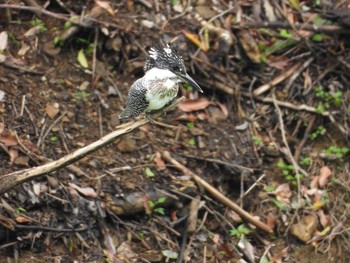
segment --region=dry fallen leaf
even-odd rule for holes
[[[100,6],[102,8],[106,10],[109,14],[113,16],[115,15],[114,12],[114,11],[109,2],[105,1],[95,0],[96,4]]]
[[[276,216],[271,213],[270,212],[267,216],[266,224],[272,229],[274,229],[276,222],[276,218],[277,220]]]
[[[259,48],[256,42],[254,37],[251,35],[249,31],[245,30],[240,30],[238,34],[238,37],[241,44],[246,54],[250,59],[253,63],[260,63],[260,53]]]
[[[321,208],[317,213],[317,214],[319,218],[319,220],[323,228],[325,228],[329,226],[330,226],[331,220],[329,215],[325,215],[323,210]]]
[[[23,42],[20,44],[22,45],[20,49],[17,54],[20,56],[25,56],[26,53],[28,53],[26,52],[30,50],[30,46]]]
[[[160,170],[162,170],[166,169],[166,166],[163,160],[162,159],[161,154],[160,152],[156,152],[154,160],[157,166]]]
[[[79,192],[80,193],[88,197],[93,198],[97,198],[97,196],[98,196],[96,192],[93,188],[89,187],[81,187],[75,184],[71,183],[69,183],[69,186],[73,188]]]
[[[200,99],[196,99],[190,100],[190,99],[180,103],[178,106],[179,109],[185,112],[189,112],[206,109],[208,106],[212,104],[212,102],[211,102],[205,98],[198,98]]]
[[[310,183],[310,188],[317,188],[319,184],[319,181],[320,177],[318,176],[314,176],[314,177]]]
[[[320,187],[324,187],[327,183],[328,182],[328,178],[332,175],[332,172],[330,168],[326,166],[325,166],[320,169],[320,173],[319,177],[320,177],[319,181],[319,185]]]
[[[55,118],[55,117],[59,112],[59,104],[57,103],[48,103],[46,106],[46,113],[51,119]]]
[[[123,136],[119,143],[117,145],[118,150],[121,152],[134,152],[132,151],[136,150],[136,140],[131,137],[130,135],[125,135],[127,136]]]
[[[197,116],[196,116],[192,114],[184,114],[176,118],[176,120],[184,120],[188,121],[193,122],[197,120]]]
[[[4,145],[8,147],[18,145],[18,142],[16,136],[14,134],[10,132],[9,134],[4,135],[0,135],[0,142],[4,144]]]
[[[0,134],[2,134],[4,130],[4,126],[5,128],[4,123],[0,122]]]
[[[32,223],[33,221],[29,218],[21,216],[17,216],[15,220],[16,220],[17,223]]]
[[[219,106],[225,117],[228,117],[229,113],[229,112],[226,106],[223,104],[219,102],[217,102],[215,103]]]
[[[19,154],[17,150],[12,148],[8,150],[8,153],[10,157],[10,162],[14,163],[13,162],[15,161]]]
[[[194,34],[187,31],[182,31],[185,36],[194,44],[198,47],[202,49],[203,51],[207,51],[208,49],[207,44],[206,46],[205,42],[202,43],[199,38],[197,34]]]
[[[14,164],[22,166],[30,166],[28,165],[29,161],[29,157],[27,156],[21,156],[17,157],[14,161]]]
[[[290,203],[290,197],[292,196],[292,192],[288,183],[286,183],[278,186],[274,192],[278,201],[286,203]]]

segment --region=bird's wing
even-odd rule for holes
[[[148,86],[147,80],[146,82],[144,78],[140,78],[130,87],[127,100],[127,104],[125,110],[120,114],[119,119],[133,118],[136,117],[142,113],[146,109],[148,105],[148,101],[146,100],[147,84]]]

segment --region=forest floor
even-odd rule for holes
[[[319,262],[350,262],[350,170],[349,166],[350,138],[350,5],[344,0],[321,5],[315,1],[233,1],[199,1],[192,4],[181,0],[163,1],[140,0],[112,1],[10,1],[0,6],[3,15],[0,19],[0,203],[0,262]],[[189,75],[203,88],[203,94],[183,83],[178,94],[187,98],[176,107],[150,122],[139,119],[121,123],[118,117],[125,105],[129,87],[144,74],[143,68],[149,49],[162,42],[172,43],[183,57]],[[123,131],[112,143],[79,156],[68,166],[46,170],[47,166],[77,150],[91,148],[91,144],[112,132]],[[28,173],[39,170],[39,174],[29,178]]]

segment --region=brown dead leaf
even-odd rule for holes
[[[12,148],[8,150],[8,153],[10,157],[10,162],[14,163],[13,162],[15,161],[19,154],[17,150]]]
[[[188,121],[193,122],[197,120],[197,116],[196,116],[192,114],[184,114],[176,118],[176,120],[184,120]]]
[[[178,106],[179,109],[185,112],[189,112],[206,109],[208,106],[212,104],[212,102],[211,102],[205,98],[201,98],[197,99],[192,99],[194,100],[189,99],[185,101],[180,103]]]
[[[0,135],[3,133],[4,129],[4,123],[0,122]]]
[[[37,35],[37,34],[41,33],[41,28],[38,24],[37,26],[35,26],[31,28],[27,31],[25,32],[24,37],[26,38]]]
[[[109,2],[105,1],[95,0],[96,4],[100,6],[100,7],[104,9],[112,16],[114,16],[114,14],[115,16],[114,11]]]
[[[235,212],[233,210],[229,210],[227,213],[227,215],[234,223],[238,223],[242,222],[242,218]]]
[[[274,215],[271,213],[270,212],[267,216],[266,224],[272,229],[274,229],[276,221],[276,219],[275,215]]]
[[[267,63],[269,66],[275,68],[279,70],[284,70],[289,64],[289,59],[285,57],[281,56],[275,57],[271,55],[270,54],[268,62]]]
[[[252,36],[248,30],[240,30],[238,33],[238,37],[241,44],[246,54],[250,59],[253,63],[260,63],[260,53],[259,48],[256,42],[255,43],[255,38]]]
[[[14,133],[12,132],[9,133],[5,135],[0,135],[0,142],[4,144],[4,145],[8,147],[18,145],[18,142],[16,137]]]
[[[290,203],[290,197],[292,196],[292,192],[288,183],[286,183],[278,186],[274,192],[275,196],[276,194],[276,199],[281,202],[288,203]]]
[[[205,112],[200,112],[197,114],[197,118],[200,120],[207,120],[208,118],[208,114]]]
[[[80,193],[88,197],[94,198],[98,198],[96,197],[98,196],[96,192],[93,188],[89,187],[81,187],[73,183],[69,183],[69,186],[73,188],[79,192]]]
[[[119,143],[117,145],[118,150],[121,152],[134,152],[132,151],[136,150],[136,143],[135,139],[134,139],[129,135],[125,135],[127,136],[123,136]]]
[[[310,188],[317,188],[319,184],[319,181],[320,177],[318,176],[314,176],[314,177],[310,183]]]
[[[160,152],[156,152],[154,160],[157,166],[160,170],[162,170],[166,169],[166,167],[165,163],[162,159],[161,154]]]
[[[208,51],[209,48],[208,47],[205,43],[205,42],[202,43],[199,38],[197,34],[194,34],[184,30],[182,31],[186,38],[187,38],[194,44],[198,47],[202,49],[204,51]]]
[[[17,218],[15,219],[17,223],[30,223],[34,222],[30,219],[26,217],[21,216],[17,216],[19,217],[15,217]]]
[[[48,103],[46,106],[46,113],[51,119],[55,118],[55,117],[59,112],[59,104],[57,103]]]
[[[323,210],[321,208],[317,213],[317,214],[319,218],[319,220],[323,228],[325,228],[329,226],[330,226],[331,220],[329,215],[325,215]]]
[[[22,166],[24,166],[28,167],[29,157],[27,156],[21,156],[17,157],[14,161],[14,164]]]
[[[320,176],[319,182],[319,186],[322,187],[326,186],[327,182],[328,182],[328,178],[332,175],[332,171],[331,170],[328,166],[325,166],[320,169],[320,173],[319,178]]]
[[[289,247],[285,247],[285,248],[281,250],[278,254],[274,256],[270,259],[270,263],[280,263],[284,262],[283,260],[283,256],[284,258],[287,254],[288,250]]]
[[[208,119],[209,123],[215,124],[219,122],[221,122],[227,119],[227,118],[220,109],[216,107],[210,106],[209,108],[208,106],[208,111],[209,115]]]
[[[223,104],[219,102],[216,102],[216,103],[220,108],[225,117],[228,117],[229,113],[229,112],[226,106]]]
[[[26,53],[30,50],[30,46],[23,42],[21,43],[22,45],[20,49],[17,54],[20,56],[25,56]]]

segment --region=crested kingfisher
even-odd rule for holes
[[[162,108],[174,100],[177,95],[179,87],[178,83],[185,82],[196,88],[201,92],[203,92],[199,85],[187,74],[183,58],[173,46],[169,44],[161,44],[149,50],[149,57],[144,66],[145,75],[133,83],[128,92],[127,102],[125,110],[119,115],[119,119],[134,118],[144,112],[148,113]]]

